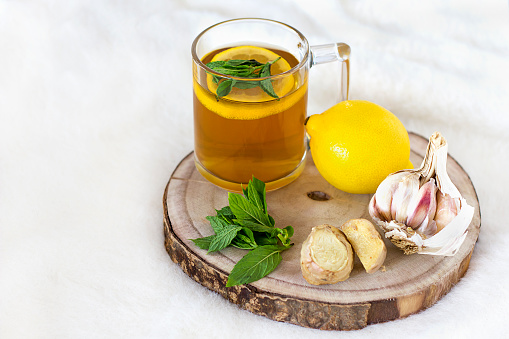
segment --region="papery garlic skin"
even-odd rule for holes
[[[415,170],[404,170],[391,174],[380,184],[369,205],[369,214],[384,231],[387,238],[407,254],[416,253],[438,255],[454,255],[462,244],[466,236],[468,227],[473,217],[474,208],[467,203],[449,177],[446,170],[447,154],[447,142],[437,131],[430,138],[425,158],[420,168]],[[391,200],[390,215],[386,212],[388,200]]]

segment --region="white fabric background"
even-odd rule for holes
[[[508,99],[509,57],[509,10],[507,1],[331,1],[203,1],[0,1],[0,338],[289,338],[378,337],[452,338],[507,337],[507,324],[509,233],[507,214],[509,128]],[[202,29],[222,20],[247,16],[272,18],[289,24],[301,30],[313,45],[341,40],[352,45],[351,98],[374,101],[395,113],[409,130],[427,137],[437,129],[449,140],[449,151],[471,176],[478,193],[482,211],[482,230],[467,274],[446,296],[428,310],[402,320],[371,326],[359,331],[341,333],[313,330],[269,320],[242,310],[189,279],[167,256],[163,243],[161,199],[166,182],[179,160],[193,149],[193,134],[190,44]],[[332,80],[325,65],[312,69],[309,114],[319,113],[332,104]]]

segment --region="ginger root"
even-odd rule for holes
[[[386,257],[387,250],[384,242],[372,223],[365,219],[352,219],[343,224],[340,228],[347,238],[364,267],[367,273],[372,273],[378,270],[382,265]]]
[[[326,224],[314,227],[306,240],[302,245],[301,254],[301,268],[303,276],[310,284],[318,285],[327,284],[333,284],[347,279],[352,271],[354,258],[352,247],[341,231],[339,231],[336,227]]]

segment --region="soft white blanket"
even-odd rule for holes
[[[509,152],[509,99],[507,81],[509,74],[509,11],[507,0],[465,1],[346,1],[320,0],[278,1],[270,0],[248,1],[16,1],[0,0],[0,338],[331,338],[336,337],[497,338],[508,337],[507,313],[509,269],[509,230],[507,209]],[[191,280],[168,258],[163,243],[161,199],[165,185],[176,164],[193,149],[193,133],[190,44],[199,31],[217,22],[236,17],[265,17],[285,22],[301,30],[313,44],[344,41],[352,46],[350,98],[374,101],[395,113],[409,130],[427,137],[438,129],[449,140],[449,151],[470,175],[478,193],[482,214],[482,230],[466,276],[439,302],[427,310],[407,318],[347,333],[325,332],[277,322],[244,311]],[[319,113],[332,104],[331,78],[322,65],[312,72],[309,114]]]

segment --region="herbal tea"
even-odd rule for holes
[[[194,76],[194,96],[195,154],[198,169],[209,180],[221,186],[221,180],[233,183],[247,183],[253,176],[265,182],[275,181],[297,172],[305,154],[305,137],[304,122],[306,118],[307,94],[307,79],[303,79],[307,74],[295,73],[284,76],[276,80],[263,83],[252,81],[239,81],[221,85],[225,80],[220,81],[200,68]],[[298,64],[298,60],[292,55],[285,51],[253,46],[240,46],[232,48],[215,50],[202,59],[203,63],[231,60],[255,60],[259,72],[266,72],[270,67],[270,75],[286,72]],[[244,68],[237,67],[240,73],[247,69],[246,62]],[[266,63],[272,63],[269,68]]]

